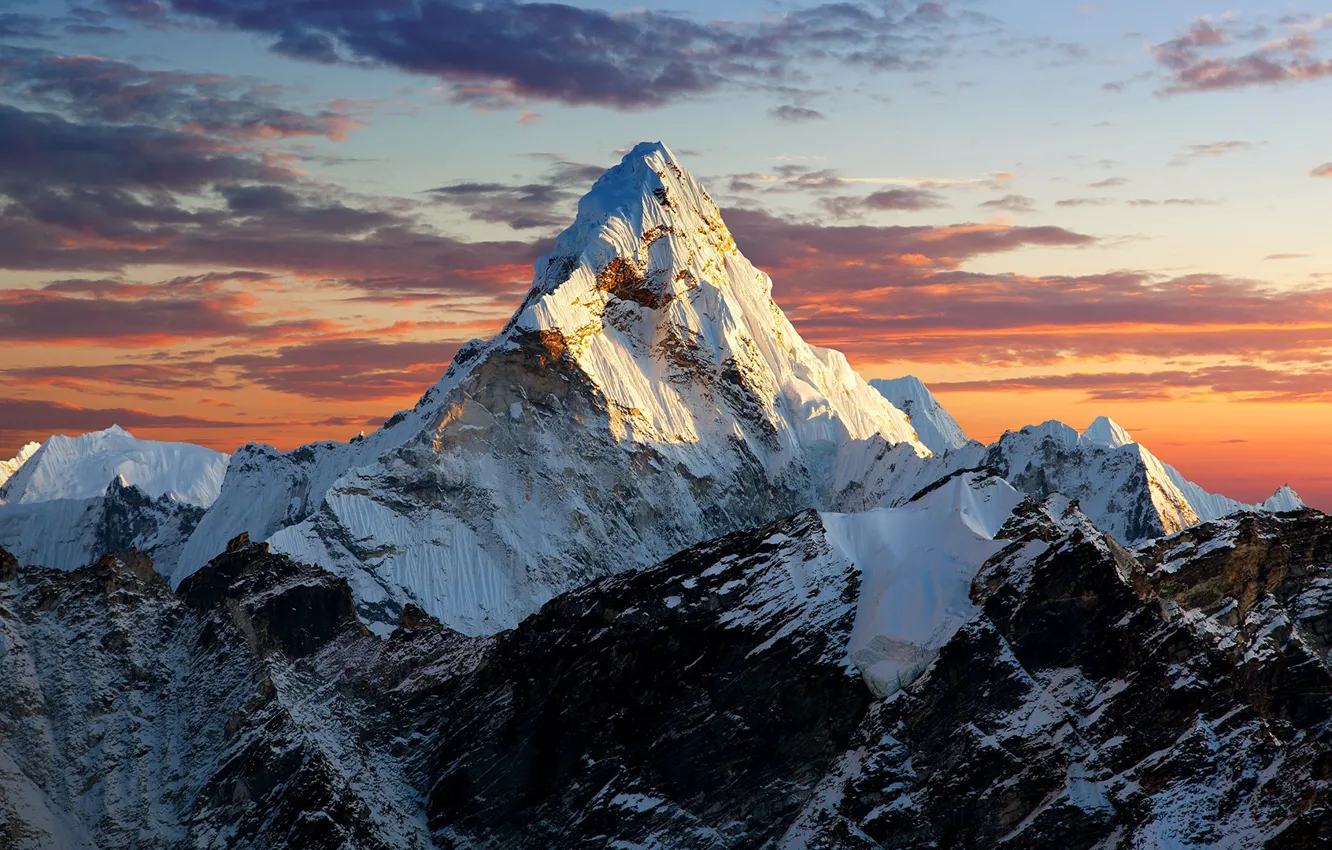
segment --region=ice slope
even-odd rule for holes
[[[534,286],[500,335],[459,352],[444,379],[389,431],[369,436],[363,448],[309,448],[287,455],[259,449],[238,454],[219,500],[189,543],[173,580],[178,582],[240,529],[267,539],[276,550],[347,576],[365,616],[387,622],[405,602],[415,603],[463,633],[483,634],[511,627],[549,598],[601,575],[653,562],[695,543],[812,507],[875,503],[882,494],[864,493],[864,480],[886,481],[892,468],[929,453],[903,414],[860,378],[840,353],[804,343],[772,299],[771,280],[741,255],[711,198],[663,145],[645,142],[602,176],[580,203],[577,218],[536,266]]]
[[[118,477],[102,495],[85,498],[61,498],[38,502],[0,503],[0,547],[9,551],[23,564],[70,570],[91,564],[107,553],[135,549],[150,556],[158,572],[167,575],[177,561],[182,547],[204,513],[203,508],[173,499],[169,494],[151,498],[135,485],[127,485]]]
[[[853,514],[823,513],[821,517],[829,543],[861,571],[861,586],[855,622],[848,647],[849,657],[875,693],[883,697],[909,684],[929,665],[939,648],[978,612],[971,600],[971,583],[985,562],[1007,544],[995,537],[1024,496],[1000,478],[965,472],[948,480],[944,485],[903,506]]]
[[[965,432],[919,378],[909,375],[893,379],[872,379],[868,382],[895,406],[907,414],[921,441],[935,453],[939,454],[966,446],[970,441]]]
[[[1283,484],[1275,493],[1260,505],[1262,509],[1275,513],[1298,510],[1307,507],[1302,499],[1289,484]]]
[[[226,454],[192,444],[140,440],[114,424],[108,429],[72,437],[57,435],[49,438],[17,468],[0,489],[0,499],[12,504],[36,503],[60,499],[86,499],[103,495],[112,481],[119,479],[153,497],[165,495],[175,500],[203,507],[209,506],[218,495],[228,460]]]
[[[250,443],[240,448],[230,458],[219,495],[184,546],[176,564],[172,566],[173,584],[201,567],[223,550],[228,542],[243,532],[256,540],[263,540],[285,527],[304,520],[319,506],[329,485],[349,469],[374,462],[382,453],[399,445],[423,426],[423,412],[438,387],[426,394],[414,410],[400,412],[372,434],[349,443],[326,441],[310,444],[285,453],[263,444]],[[448,381],[457,367],[457,359],[444,378]]]
[[[0,489],[13,475],[40,447],[41,443],[31,442],[21,447],[15,457],[9,460],[0,461]]]

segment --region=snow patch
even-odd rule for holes
[[[978,613],[970,598],[971,583],[983,564],[1007,544],[994,538],[1024,496],[1000,479],[972,473],[958,476],[920,499],[899,508],[884,508],[861,514],[821,514],[829,542],[862,572],[862,589],[847,653],[876,694],[888,695],[915,680],[957,630]]]

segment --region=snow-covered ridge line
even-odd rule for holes
[[[1252,505],[1205,490],[1136,442],[1128,431],[1108,417],[1101,416],[1081,432],[1055,419],[1004,434],[990,449],[990,458],[1009,468],[1008,480],[1025,479],[1028,490],[1047,488],[1079,500],[1093,522],[1125,543],[1133,543],[1243,511],[1295,510],[1305,505],[1287,484],[1264,504]]]
[[[914,376],[909,375],[893,379],[872,379],[868,382],[895,406],[907,414],[920,439],[936,454],[962,448],[970,442],[966,433],[946,409],[941,405],[922,381]]]
[[[989,447],[968,440],[922,382],[910,375],[896,380],[871,382],[897,404],[910,411],[914,425],[940,456],[917,467],[899,469],[897,481],[888,491],[890,504],[902,504],[914,487],[964,468],[994,467],[1015,487],[1041,500],[1056,492],[1078,500],[1093,523],[1127,545],[1239,512],[1299,510],[1305,504],[1287,484],[1261,504],[1250,504],[1209,492],[1138,444],[1127,430],[1106,416],[1097,417],[1082,432],[1056,419],[1006,432]]]
[[[54,435],[25,457],[0,488],[0,499],[10,503],[33,503],[63,499],[87,499],[103,495],[114,481],[119,480],[154,498],[162,496],[199,507],[209,507],[218,495],[229,458],[226,454],[193,444],[139,440],[126,430],[114,425],[104,430],[75,436]]]
[[[42,445],[36,442],[30,442],[20,448],[15,457],[9,460],[0,461],[0,488],[25,464]]]

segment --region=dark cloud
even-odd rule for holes
[[[1215,23],[1206,19],[1197,19],[1181,36],[1154,47],[1155,59],[1168,75],[1168,80],[1161,90],[1163,94],[1191,93],[1283,84],[1332,76],[1332,60],[1323,60],[1314,53],[1318,46],[1315,35],[1322,25],[1318,20],[1303,19],[1287,21],[1287,35],[1273,40],[1265,27],[1253,27],[1243,31],[1237,22]],[[1240,46],[1250,41],[1251,47]]]
[[[55,282],[42,289],[0,289],[0,337],[12,343],[45,344],[97,343],[120,346],[147,346],[198,339],[276,337],[311,334],[331,330],[335,324],[325,320],[269,320],[254,312],[254,299],[241,288],[225,286],[208,275],[151,285],[135,284],[112,280],[71,280]]]
[[[1093,237],[1052,226],[1028,227],[982,224],[968,224],[945,227],[915,226],[827,226],[797,221],[750,209],[724,210],[724,216],[742,251],[760,267],[781,267],[791,263],[826,263],[825,272],[843,264],[863,269],[900,267],[905,256],[911,264],[922,260],[946,266],[980,255],[1005,252],[1028,246],[1088,246],[1097,242]]]
[[[360,124],[348,111],[330,108],[307,112],[284,107],[275,102],[280,88],[223,75],[147,70],[126,62],[91,56],[75,56],[0,44],[0,83],[9,99],[19,99],[84,120],[117,124],[146,124],[185,130],[194,134],[235,138],[287,138],[318,135],[337,140]]]
[[[31,14],[14,12],[0,12],[0,38],[45,38],[50,37],[50,21],[45,17]]]
[[[866,212],[883,211],[920,211],[939,208],[947,206],[940,194],[934,191],[920,188],[903,188],[878,191],[865,196],[838,196],[819,199],[821,206],[836,218],[842,220],[862,218]]]
[[[201,360],[188,360],[169,362],[159,360],[155,362],[114,363],[91,365],[69,365],[9,368],[0,370],[0,376],[12,385],[29,387],[44,386],[83,392],[115,388],[119,391],[137,388],[150,391],[213,390],[229,390],[242,389],[240,385],[219,380],[213,362]],[[151,393],[152,397],[160,397],[160,393]]]
[[[495,183],[462,182],[430,189],[428,193],[435,202],[463,210],[473,220],[505,224],[516,230],[550,228],[567,224],[572,220],[577,201],[605,170],[598,166],[558,160],[551,165],[542,181],[516,185]]]
[[[160,3],[117,1],[115,6],[140,20],[161,24],[174,14],[272,37],[272,49],[285,55],[319,63],[370,62],[443,79],[455,100],[493,106],[540,99],[628,108],[648,107],[738,84],[762,88],[804,80],[811,63],[838,62],[872,70],[903,70],[927,68],[949,49],[959,27],[993,25],[975,12],[950,13],[942,4],[879,5],[848,2],[830,3],[767,17],[752,23],[717,20],[697,22],[673,14],[641,10],[613,12],[554,3],[522,3],[497,0],[470,3],[459,0],[323,0],[313,3],[292,3],[285,0],[172,0]]]
[[[237,369],[244,380],[275,391],[313,399],[355,401],[397,399],[417,395],[443,373],[459,346],[449,342],[386,341],[363,339],[324,340],[280,348],[274,353],[233,355],[217,358],[213,366]]]
[[[1108,178],[1089,184],[1089,188],[1097,188],[1099,189],[1116,187],[1128,184],[1132,180],[1121,176],[1117,176]]]
[[[1034,199],[1026,196],[1015,194],[1009,194],[1000,198],[989,200],[980,204],[981,208],[996,209],[1016,213],[1031,213],[1036,211],[1036,203]]]
[[[1203,274],[1167,277],[1129,270],[1096,275],[1038,277],[968,272],[961,267],[972,258],[1037,246],[1087,247],[1096,241],[1063,228],[972,225],[945,227],[819,226],[744,209],[725,213],[740,249],[774,278],[774,295],[804,336],[817,343],[844,349],[855,357],[878,360],[890,351],[893,358],[1010,366],[1123,356],[1175,358],[1193,355],[1232,355],[1240,350],[1254,357],[1310,359],[1322,350],[1332,355],[1332,332],[1315,318],[1332,312],[1332,288],[1279,289],[1258,281]]]
[[[1108,204],[1115,203],[1113,199],[1097,197],[1082,197],[1078,198],[1063,199],[1056,202],[1055,206],[1063,208],[1072,208],[1090,206],[1103,206]]]
[[[81,121],[0,104],[0,268],[113,271],[136,265],[243,267],[342,281],[374,293],[427,297],[448,292],[508,291],[525,285],[539,246],[525,242],[470,243],[444,236],[421,223],[410,206],[370,200],[355,206],[335,198],[335,189],[313,184],[258,152],[212,136],[146,125]],[[50,306],[40,296],[12,306],[46,328]],[[553,171],[563,179],[587,178],[589,167],[566,163]],[[137,325],[130,315],[119,317],[127,328]],[[185,308],[157,304],[159,312]]]
[[[886,190],[872,193],[864,199],[865,206],[873,210],[914,211],[942,207],[944,203],[942,197],[936,192],[926,189],[906,188]]]
[[[773,118],[790,123],[800,123],[826,119],[826,115],[820,111],[809,108],[783,104],[768,111]]]
[[[768,173],[751,172],[729,175],[723,179],[728,190],[738,194],[804,192],[825,193],[847,186],[840,172],[829,168],[812,168],[796,163],[779,163]]]
[[[171,131],[140,124],[75,123],[52,113],[31,112],[0,103],[0,192],[16,185],[32,184],[38,189],[44,184],[73,185],[90,189],[115,188],[147,188],[194,191],[220,181],[289,180],[291,171],[236,152],[234,148],[201,135]]]
[[[219,420],[179,414],[162,414],[130,408],[88,408],[62,402],[22,399],[0,399],[0,433],[50,434],[57,433],[80,433],[104,429],[116,424],[125,428],[230,428],[251,424],[232,420]]]
[[[1170,198],[1162,200],[1138,198],[1127,201],[1130,206],[1141,207],[1154,207],[1158,206],[1175,207],[1215,206],[1221,203],[1215,200],[1194,198]]]

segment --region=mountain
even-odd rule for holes
[[[40,443],[30,442],[19,449],[17,455],[9,460],[0,461],[0,489],[5,483],[40,448]]]
[[[456,636],[403,634],[399,640],[379,641],[358,622],[346,583],[238,540],[209,567],[173,592],[142,555],[109,556],[92,565],[68,572],[16,565],[0,553],[0,736],[0,844],[7,848],[280,847],[429,848],[419,793],[392,752],[408,743],[392,736],[394,722],[408,727],[411,717],[384,718],[407,668],[447,667],[433,682],[467,670]]]
[[[871,707],[840,758],[779,846],[815,848],[942,847],[1177,847],[1308,848],[1324,846],[1332,822],[1321,765],[1326,758],[1332,690],[1327,641],[1332,519],[1310,512],[1292,516],[1245,514],[1190,529],[1137,552],[1125,551],[1076,513],[1032,512],[1006,530],[1010,547],[986,564],[972,589],[980,613],[943,646],[932,668],[897,696]]]
[[[111,482],[118,479],[152,497],[167,496],[174,500],[207,508],[217,497],[229,459],[227,455],[198,445],[140,440],[114,424],[106,430],[70,437],[60,435],[52,436],[26,458],[0,488],[0,499],[11,504],[33,503],[64,499],[84,499],[104,494]]]
[[[409,602],[466,634],[488,634],[513,626],[552,596],[614,571],[650,564],[694,543],[808,508],[872,505],[883,496],[862,482],[888,480],[897,466],[929,454],[904,415],[864,382],[839,353],[804,343],[772,299],[770,279],[741,255],[711,198],[662,144],[644,143],[603,175],[580,202],[576,219],[537,264],[533,287],[498,337],[464,346],[441,381],[418,404],[357,446],[322,444],[284,455],[258,446],[237,453],[219,498],[187,545],[173,580],[179,582],[243,531],[300,561],[319,565],[348,578],[363,613],[386,628]]]
[[[140,847],[148,834],[161,846],[349,847],[991,848],[1195,847],[1318,848],[1332,823],[1326,781],[1332,711],[1332,519],[1312,511],[1237,515],[1128,551],[1061,498],[1040,505],[984,473],[959,473],[902,506],[850,515],[806,511],[694,546],[652,567],[618,573],[556,597],[514,629],[489,638],[458,635],[411,605],[386,639],[361,626],[348,582],[241,538],[172,591],[140,556],[111,557],[71,573],[19,566],[0,552],[0,777],[0,833],[11,847]]]
[[[22,462],[0,490],[0,544],[25,563],[69,570],[91,564],[107,552],[135,549],[150,555],[168,573],[220,487],[229,456],[196,445],[139,440],[115,425],[108,429],[75,437],[53,436],[35,449],[26,446],[17,459]]]
[[[1237,512],[1271,510],[1267,505],[1250,505],[1206,491],[1137,443],[1125,429],[1107,417],[1099,417],[1082,433],[1056,420],[1006,433],[986,451],[982,465],[998,469],[1017,489],[1042,499],[1056,492],[1076,501],[1096,526],[1124,543],[1132,543],[1173,533],[1201,522],[1214,520]],[[1276,508],[1294,510],[1304,505],[1287,485],[1269,501]]]
[[[909,375],[893,379],[871,379],[869,383],[895,406],[907,414],[921,441],[935,454],[939,454],[964,447],[971,441],[958,423],[937,400],[921,380]]]
[[[1301,510],[1307,507],[1296,491],[1288,484],[1283,484],[1276,492],[1259,506],[1264,510],[1276,513]]]

